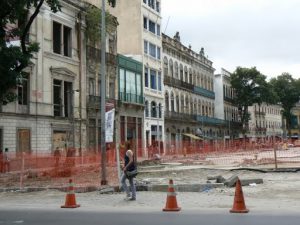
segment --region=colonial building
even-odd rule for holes
[[[266,140],[270,140],[274,137],[279,137],[281,138],[283,133],[282,126],[282,114],[281,116],[282,107],[279,105],[269,105],[265,103],[260,104],[262,105],[254,104],[253,106],[249,107],[249,111],[251,118],[249,122],[249,134],[248,136],[255,140],[261,139]]]
[[[146,148],[154,143],[161,143],[164,139],[164,119],[162,111],[164,101],[163,82],[161,60],[162,39],[161,34],[161,0],[131,0],[129,1],[117,1],[116,8],[107,8],[111,13],[118,18],[119,25],[118,28],[118,53],[132,58],[142,63],[143,75],[143,91],[145,98],[145,117],[142,124],[144,133],[142,137],[143,143],[142,145],[144,149],[143,154],[146,155]]]
[[[89,40],[87,41],[86,54],[86,60],[87,64],[86,71],[87,80],[86,85],[86,99],[87,105],[86,109],[87,113],[87,145],[90,150],[100,150],[101,134],[101,109],[100,105],[101,95],[101,56],[100,39],[99,37],[98,42],[94,43]],[[111,15],[109,15],[109,19],[106,20],[108,28],[106,32],[106,43],[107,43],[105,52],[106,70],[106,86],[106,111],[117,107],[118,91],[118,73],[117,69],[118,65],[117,56],[117,29],[118,23],[117,19]]]
[[[142,63],[125,56],[118,55],[118,76],[119,80],[118,103],[116,107],[116,143],[120,143],[123,147],[126,142],[131,142],[132,148],[135,152],[138,157],[143,155],[142,147],[143,143],[143,136],[144,106],[145,101],[143,92],[142,75],[143,67]]]
[[[235,93],[233,88],[231,88],[230,81],[230,72],[229,72],[222,68],[220,73],[215,74],[214,79],[215,101],[215,117],[224,121],[223,135],[225,140],[228,140],[238,138],[241,130],[241,125],[239,121],[238,108],[233,104],[233,100]]]
[[[203,47],[199,53],[192,51],[191,46],[187,47],[181,43],[178,31],[173,38],[163,34],[163,72],[165,91],[165,102],[164,106],[165,120],[166,149],[174,148],[180,149],[183,142],[190,142],[201,139],[214,139],[223,135],[222,130],[222,126],[224,126],[224,121],[215,117],[215,94],[213,89],[214,85],[214,69],[210,60],[205,56]]]
[[[86,102],[85,89],[85,44],[85,37],[84,30],[85,22],[82,13],[83,3],[73,0],[61,0],[62,12],[53,13],[48,6],[44,4],[32,25],[29,34],[29,39],[40,44],[40,49],[38,53],[33,56],[32,63],[25,71],[28,75],[19,83],[16,93],[19,99],[2,107],[0,118],[0,132],[2,143],[2,147],[8,147],[10,151],[25,152],[51,151],[57,147],[63,150],[71,146],[79,149],[86,144],[86,134],[85,123],[86,119],[85,106]],[[29,13],[34,13],[30,9]]]

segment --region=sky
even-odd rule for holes
[[[248,68],[256,66],[258,70],[269,78],[278,76],[284,72],[292,74],[294,78],[300,78],[300,0],[184,0],[162,0],[162,32],[171,37],[175,35],[176,31],[180,32],[181,43],[187,46],[191,45],[193,51],[198,52],[204,47],[206,56],[213,62],[213,66],[217,72],[222,68],[232,72],[239,66]]]

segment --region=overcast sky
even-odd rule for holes
[[[208,57],[213,62],[213,66],[219,71],[221,67],[233,72],[237,66],[248,67],[256,66],[258,70],[269,78],[279,75],[283,72],[288,72],[292,74],[294,78],[300,78],[300,0],[184,0],[162,0],[162,31],[169,36],[173,37],[176,31],[180,31],[181,42],[186,46],[191,45],[193,50],[198,53],[203,46]]]

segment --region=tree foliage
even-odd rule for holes
[[[266,80],[266,76],[260,73],[255,67],[249,68],[237,67],[235,71],[231,74],[230,78],[231,86],[235,90],[234,103],[238,107],[241,120],[243,127],[244,134],[247,130],[248,122],[250,118],[250,114],[248,112],[248,107],[256,103],[260,105],[263,101],[269,103],[276,101],[276,95],[272,89],[271,89]]]
[[[93,45],[99,42],[101,38],[101,17],[102,13],[101,9],[98,8],[94,6],[90,5],[87,9],[86,20],[87,25],[86,32],[87,37],[89,40]],[[105,18],[106,24],[105,22],[106,28],[106,32],[110,33],[113,32],[114,27],[118,25],[116,18],[111,15],[108,11],[106,11]]]
[[[287,128],[290,136],[291,134],[290,128],[292,115],[291,110],[299,100],[300,92],[300,80],[297,80],[293,79],[292,75],[288,73],[282,73],[282,75],[278,76],[276,77],[278,78],[273,78],[270,80],[270,84],[273,88],[277,94],[279,98],[279,102],[281,103],[283,110],[282,115],[283,113],[283,116],[286,120],[287,124]]]
[[[61,7],[59,0],[1,0],[0,3],[0,105],[16,100],[15,90],[18,84],[17,82],[24,76],[23,69],[29,65],[34,53],[39,50],[38,43],[31,42],[27,40],[28,33],[33,22],[39,12],[41,7],[45,3],[50,7],[53,12],[60,11]],[[12,42],[18,40],[18,44],[11,44]],[[28,19],[29,10],[33,10]]]

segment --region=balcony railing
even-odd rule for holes
[[[175,87],[189,90],[193,91],[193,85],[183,81],[173,78],[174,77],[165,76],[164,79],[164,83],[167,85]]]
[[[209,98],[215,99],[215,93],[212,91],[210,91],[186,82],[173,78],[174,77],[165,76],[164,79],[164,84],[167,85],[174,87],[175,87],[192,91],[196,93],[197,94],[199,94]]]
[[[267,128],[261,127],[256,127],[255,130],[257,132],[266,132]]]
[[[215,93],[211,91],[207,90],[197,86],[194,86],[194,92],[198,94],[200,94],[206,97],[210,98],[215,99]]]
[[[88,104],[87,102],[88,108],[99,109],[101,108],[101,96],[89,95],[88,98]],[[115,107],[116,107],[116,100],[112,98],[106,98],[105,102],[106,104],[105,103],[106,110],[109,110]]]
[[[228,102],[233,103],[234,102],[233,98],[225,96],[224,95],[224,100]]]
[[[258,116],[265,116],[267,114],[265,112],[259,111],[255,111],[255,115]]]
[[[198,115],[196,117],[197,121],[203,123],[203,124],[218,125],[225,125],[226,123],[226,121],[221,119],[210,117]]]
[[[99,61],[100,64],[101,58],[101,50],[94,47],[88,46],[87,47],[87,57],[90,59],[92,59],[96,61]],[[105,56],[106,60],[106,64],[109,64],[116,65],[117,61],[117,56],[113,54],[105,52],[107,53],[105,53],[106,57]]]
[[[177,120],[192,121],[196,121],[195,115],[191,114],[179,113],[178,112],[166,111],[165,113],[165,117],[166,119]]]
[[[137,104],[144,105],[144,103],[145,101],[143,96],[139,95],[135,95],[135,94],[119,92],[119,99],[121,102],[125,102]]]
[[[102,96],[98,96],[90,95],[88,97],[88,107],[91,108],[100,109],[101,97]]]

